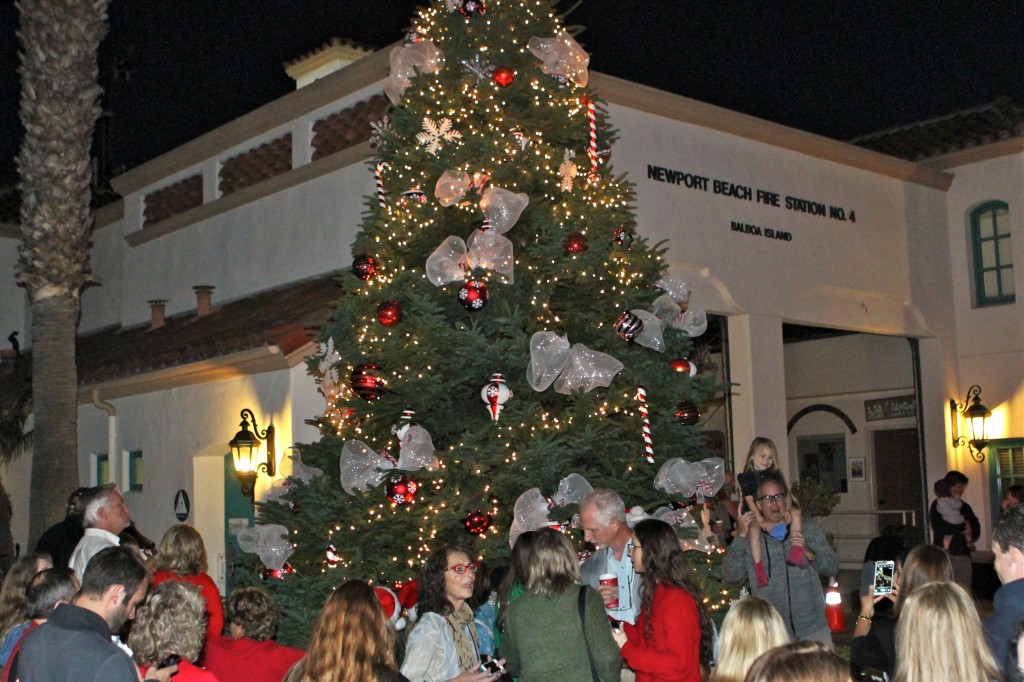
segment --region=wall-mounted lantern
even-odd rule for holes
[[[954,448],[967,444],[973,460],[983,463],[985,456],[983,452],[988,443],[987,429],[988,425],[988,418],[993,414],[980,401],[980,385],[971,386],[963,403],[958,403],[955,399],[950,399],[950,410],[952,429],[952,440]],[[960,434],[959,414],[963,414],[967,421],[969,432],[969,439]]]
[[[272,421],[265,431],[260,431],[252,411],[244,408],[240,414],[242,418],[241,429],[229,443],[232,452],[235,474],[240,483],[243,494],[249,496],[254,494],[255,482],[260,471],[271,477],[275,475],[276,467],[275,431]],[[267,461],[261,461],[259,452],[261,443],[260,436],[267,442]],[[254,431],[249,431],[250,420]]]

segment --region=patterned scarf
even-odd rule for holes
[[[480,664],[474,620],[472,609],[465,603],[456,611],[450,611],[446,616],[446,620],[452,628],[455,646],[461,672],[477,671]]]

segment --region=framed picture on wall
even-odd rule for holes
[[[866,469],[865,458],[861,457],[853,457],[849,459],[850,465],[849,479],[852,481],[866,481]]]

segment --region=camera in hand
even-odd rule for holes
[[[178,654],[171,654],[158,664],[157,668],[164,668],[180,664],[181,658]]]
[[[505,668],[495,659],[489,659],[482,662],[481,665],[482,670],[491,674],[496,674],[505,672]]]

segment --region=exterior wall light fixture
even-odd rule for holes
[[[980,401],[981,388],[977,385],[971,386],[963,403],[959,403],[955,400],[951,399],[949,403],[952,429],[952,438],[953,448],[967,444],[972,458],[977,462],[983,462],[985,458],[983,451],[989,442],[987,433],[988,419],[992,414]],[[960,433],[960,414],[964,415],[968,424],[969,439]]]
[[[270,477],[274,476],[276,468],[275,430],[272,421],[262,433],[258,428],[253,411],[244,408],[240,413],[242,420],[240,424],[241,429],[229,443],[232,452],[235,474],[239,481],[244,495],[253,496],[256,478],[261,471]],[[267,442],[267,461],[260,461],[259,451],[261,443],[260,436]],[[251,420],[253,428],[251,433],[248,428]]]

